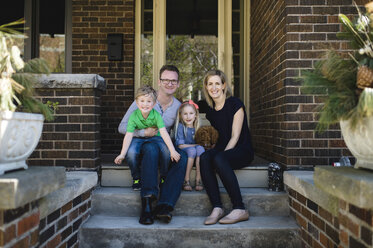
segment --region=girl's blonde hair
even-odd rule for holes
[[[210,77],[215,76],[219,76],[221,80],[222,84],[225,84],[225,88],[223,91],[224,94],[226,98],[227,98],[233,95],[232,92],[231,88],[226,79],[226,75],[220,70],[216,69],[217,70],[211,70],[206,73],[204,80],[203,89],[203,93],[205,97],[205,99],[208,105],[212,108],[214,103],[213,100],[209,94],[207,90],[207,84]]]
[[[199,127],[199,116],[198,105],[193,102],[194,101],[189,100],[182,103],[178,110],[177,119],[175,123],[176,124],[176,128],[175,129],[177,134],[177,130],[179,122],[180,122],[183,124],[184,128],[183,132],[185,137],[187,133],[187,129],[186,125],[183,120],[182,115],[182,110],[187,106],[191,106],[194,110],[196,114],[195,121],[194,120],[193,126],[195,129],[196,132]]]

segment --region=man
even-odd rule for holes
[[[146,142],[140,147],[136,147],[130,146],[126,156],[126,160],[129,166],[139,166],[141,163],[141,197],[145,200],[142,200],[142,209],[139,222],[142,224],[153,224],[153,217],[151,207],[151,203],[153,199],[157,198],[158,194],[158,161],[166,156],[170,157],[166,144],[162,147],[153,142]],[[187,157],[186,153],[178,148],[176,148],[181,157],[178,162],[171,162],[165,180],[161,182],[159,198],[154,213],[155,218],[159,219],[167,223],[171,221],[172,217],[171,213],[180,195],[185,174],[187,161]],[[160,70],[158,83],[159,89],[158,91],[157,102],[154,109],[160,113],[163,119],[166,128],[169,133],[177,117],[177,112],[181,103],[173,96],[177,89],[180,85],[179,80],[179,71],[176,66],[168,65],[164,65]],[[120,133],[125,134],[128,120],[132,112],[137,109],[135,101],[127,111],[120,124],[118,130]],[[150,127],[142,130],[135,130],[134,136],[139,137],[152,137],[158,133],[158,129],[154,127]]]

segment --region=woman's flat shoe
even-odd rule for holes
[[[217,223],[224,215],[224,212],[221,208],[221,212],[216,216],[211,216],[211,215],[206,218],[204,222],[205,225],[212,225]]]
[[[229,217],[229,215],[228,215],[221,219],[219,221],[220,224],[232,224],[237,223],[243,221],[247,221],[249,219],[249,215],[247,211],[245,211],[245,212],[235,218]]]

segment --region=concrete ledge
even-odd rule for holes
[[[315,186],[313,177],[315,173],[312,171],[284,171],[284,184],[290,188],[298,192],[305,197],[309,199],[325,209],[334,215],[337,216],[338,213],[339,201],[336,197],[331,195],[327,193],[321,189]]]
[[[58,189],[64,186],[66,178],[65,173],[65,168],[63,167],[30,166],[27,170],[22,170],[4,174],[5,175],[0,176],[0,209],[14,209],[41,198]]]
[[[54,192],[39,200],[40,218],[41,220],[47,216],[51,213],[65,205],[67,203],[71,201],[78,196],[82,194],[88,190],[96,186],[98,181],[98,177],[96,172],[78,171],[73,172],[66,172],[66,186]]]
[[[106,84],[104,78],[96,74],[51,74],[49,75],[41,75],[38,81],[34,87],[37,88],[96,88],[103,91],[106,89]]]
[[[352,167],[316,167],[314,177],[315,185],[326,192],[345,201],[361,208],[368,209],[373,209],[373,171],[361,169],[356,169]]]

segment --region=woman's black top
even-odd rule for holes
[[[243,124],[238,142],[237,141],[236,147],[240,145],[246,146],[249,152],[253,153],[251,141],[251,137],[246,114],[245,107],[240,99],[232,96],[226,99],[224,105],[222,109],[217,111],[213,108],[209,107],[206,110],[206,117],[210,122],[213,127],[218,131],[219,135],[218,141],[215,147],[215,149],[223,151],[231,138],[232,132],[232,127],[234,116],[239,109],[243,107],[244,113],[244,119]]]

